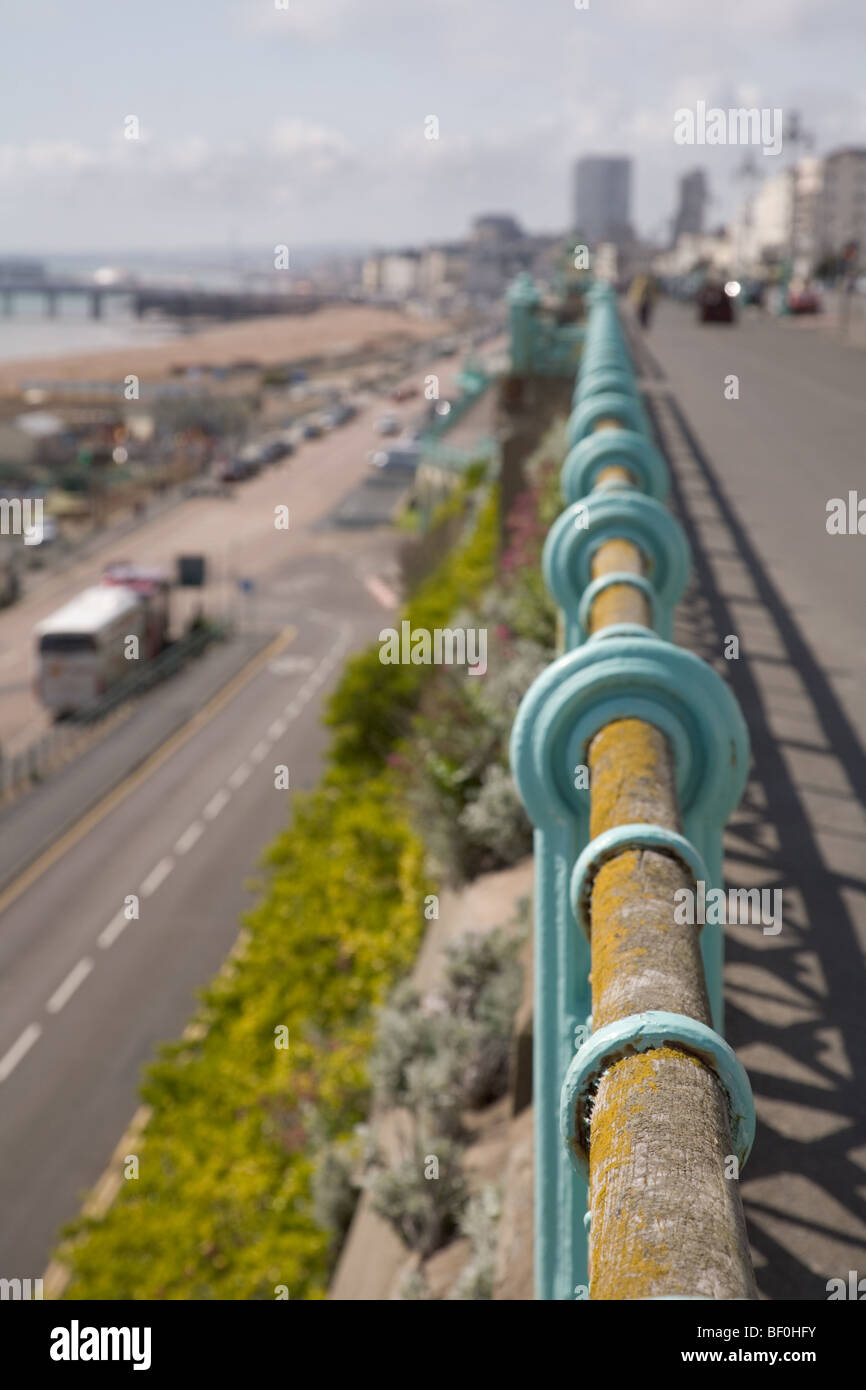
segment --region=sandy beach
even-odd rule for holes
[[[21,389],[22,383],[38,381],[122,381],[127,374],[137,374],[142,381],[154,382],[171,377],[174,368],[194,366],[225,366],[242,359],[265,365],[364,348],[374,353],[401,342],[424,340],[447,332],[449,326],[444,321],[414,318],[393,310],[356,306],[327,308],[311,314],[270,317],[208,327],[158,345],[136,346],[62,356],[0,362],[0,393],[11,394]]]

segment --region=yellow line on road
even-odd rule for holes
[[[0,894],[0,915],[43,874],[175,753],[208,723],[280,652],[297,637],[297,628],[289,626],[252,659],[186,723],[78,821],[69,828]]]

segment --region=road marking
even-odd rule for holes
[[[229,785],[235,790],[242,786],[251,774],[251,769],[248,763],[244,761],[233,772],[228,779]]]
[[[368,591],[383,608],[390,609],[396,608],[399,604],[399,599],[390,587],[375,575],[366,575],[364,579],[364,584]]]
[[[286,727],[286,723],[284,719],[276,719],[270,726],[268,730],[268,737],[272,740],[279,738],[285,731]]]
[[[253,762],[260,762],[268,754],[268,745],[265,741],[261,741],[255,745],[250,754],[250,757]]]
[[[127,1155],[138,1152],[152,1114],[151,1108],[143,1104],[138,1109],[116,1147],[109,1163],[82,1206],[82,1216],[101,1219],[106,1215],[123,1184],[123,1168]],[[60,1258],[51,1259],[44,1276],[45,1293],[48,1299],[59,1299],[69,1281],[70,1271]],[[226,978],[248,943],[249,935],[247,929],[242,929],[217,974],[216,979]],[[208,1025],[196,1014],[181,1034],[182,1040],[198,1040],[207,1035]],[[42,1031],[37,1026],[36,1037]]]
[[[129,919],[125,916],[125,910],[120,910],[102,932],[98,938],[98,943],[101,948],[106,949],[110,947],[119,936],[128,924]]]
[[[204,809],[203,814],[207,819],[212,820],[216,818],[228,803],[230,799],[230,795],[224,788],[220,788],[207,804]]]
[[[94,968],[94,963],[91,958],[85,957],[77,963],[51,997],[46,1006],[48,1013],[58,1013],[64,1006]]]
[[[165,856],[154,868],[141,884],[139,891],[140,895],[144,897],[151,896],[168,876],[174,867],[174,860],[169,856]]]
[[[288,656],[272,661],[267,669],[274,675],[284,675],[293,674],[299,671],[308,671],[314,666],[314,658],[307,656]]]
[[[0,895],[0,914],[4,911],[53,865],[120,804],[179,749],[207,724],[297,636],[297,628],[289,626],[260,652],[188,722],[150,755],[140,767],[110,792],[76,823],[72,825],[9,884]]]
[[[42,1032],[40,1025],[31,1023],[22,1033],[17,1040],[0,1061],[0,1082],[5,1081],[18,1064],[39,1038]]]
[[[184,831],[177,841],[174,848],[177,854],[183,854],[189,851],[193,847],[204,832],[204,827],[200,821],[196,820]]]

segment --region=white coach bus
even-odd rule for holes
[[[125,655],[125,640],[132,635],[137,636],[140,653],[145,651],[147,613],[140,597],[129,588],[104,585],[88,588],[36,626],[37,662],[36,690],[43,704],[58,716],[75,713],[94,703],[116,682],[134,668]]]

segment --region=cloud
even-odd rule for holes
[[[95,152],[76,142],[66,140],[30,142],[24,146],[0,145],[0,179],[9,182],[34,178],[42,179],[77,175],[91,170],[98,165],[99,159]]]
[[[279,0],[283,8],[278,7],[277,0],[246,0],[238,8],[237,15],[242,27],[275,36],[304,40],[315,43],[332,40],[359,28],[368,30],[371,23],[398,17],[399,9],[393,0]]]
[[[760,35],[789,35],[798,28],[816,23],[823,29],[831,23],[834,15],[841,21],[852,16],[852,0],[823,0],[820,6],[813,0],[749,0],[745,3],[696,7],[694,0],[654,0],[650,8],[644,0],[617,0],[617,15],[624,20],[632,19],[645,28],[660,27],[674,27],[685,33],[692,32],[699,14],[701,39],[706,42],[711,34],[717,34],[733,41],[740,37],[753,40]]]

